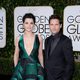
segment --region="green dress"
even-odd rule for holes
[[[17,65],[14,69],[14,70],[11,80],[44,80],[44,73],[43,75],[44,71],[44,70],[39,61],[38,56],[39,42],[38,35],[35,35],[35,39],[34,43],[33,48],[30,55],[28,55],[28,54],[24,47],[23,34],[20,38],[19,43],[18,43],[20,51],[19,52],[19,60]]]

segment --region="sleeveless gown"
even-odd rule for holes
[[[24,45],[23,34],[20,38],[19,43],[18,43],[20,51],[19,52],[19,60],[17,65],[14,69],[14,70],[11,80],[44,80],[44,72],[43,68],[40,63],[38,57],[39,42],[38,35],[35,35],[35,39],[32,51],[31,52],[29,56],[28,54],[25,48],[24,49]]]

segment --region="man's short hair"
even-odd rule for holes
[[[53,19],[58,19],[60,24],[61,24],[60,19],[61,18],[57,15],[51,15],[49,18],[49,25],[52,18]]]

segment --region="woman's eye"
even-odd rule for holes
[[[28,24],[28,22],[25,22],[25,24]]]
[[[32,21],[31,24],[34,24]]]

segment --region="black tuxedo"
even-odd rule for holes
[[[58,35],[57,37],[53,38],[52,37],[52,35],[45,40],[45,47],[44,62],[44,67],[47,74],[47,79],[44,80],[71,80],[71,79],[73,72],[74,66],[74,62],[73,53],[71,40],[67,37],[62,34]],[[54,39],[53,41],[54,43],[52,43],[51,39]],[[53,48],[51,45],[53,44]]]

